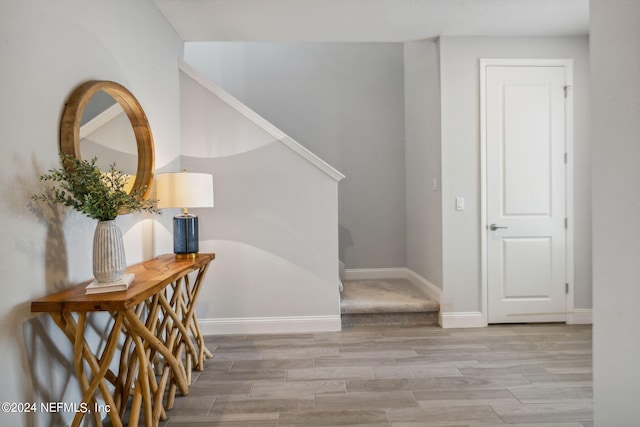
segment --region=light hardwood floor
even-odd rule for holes
[[[347,329],[341,332],[281,335],[212,336],[205,339],[215,358],[207,360],[204,373],[196,373],[188,396],[178,397],[163,426],[273,427],[350,426],[370,427],[471,426],[583,427],[592,425],[592,359],[591,326],[544,325],[504,325],[478,329],[442,329],[436,326],[422,327],[390,327]]]

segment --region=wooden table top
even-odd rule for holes
[[[80,284],[40,299],[31,302],[31,312],[75,312],[106,311],[111,312],[127,310],[137,305],[155,294],[179,278],[206,265],[215,258],[215,254],[201,253],[197,258],[190,260],[177,260],[174,254],[166,254],[128,267],[126,273],[135,274],[135,278],[126,291],[93,294],[85,295],[85,287],[92,281],[89,280]]]

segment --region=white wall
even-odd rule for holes
[[[0,55],[3,65],[0,69],[0,126],[2,137],[0,148],[0,186],[3,190],[0,205],[0,271],[4,280],[0,292],[0,364],[3,368],[3,386],[0,391],[0,402],[73,401],[78,387],[71,377],[71,347],[46,315],[31,316],[29,301],[91,277],[91,250],[94,222],[74,214],[65,215],[55,210],[30,210],[29,196],[43,189],[38,177],[49,168],[58,166],[58,143],[59,123],[65,100],[77,85],[91,79],[113,80],[124,85],[137,97],[148,116],[155,139],[158,166],[179,157],[179,91],[177,61],[181,56],[183,43],[149,0],[134,1],[26,0],[17,2],[0,2]],[[152,257],[156,249],[167,253],[172,247],[154,244],[152,221],[142,216],[128,215],[118,219],[124,234],[128,263]],[[60,425],[73,414],[0,414],[0,425]]]
[[[185,61],[207,76],[211,81],[229,92],[287,134],[346,175],[339,188],[340,256],[348,268],[406,267],[405,212],[403,46],[399,43],[185,43]]]
[[[442,209],[441,186],[440,93],[439,58],[438,41],[420,41],[404,43],[404,57],[406,160],[406,225],[407,267],[437,287],[442,288]]]
[[[481,309],[480,220],[480,167],[479,58],[569,58],[574,60],[574,194],[575,308],[591,308],[591,264],[590,197],[589,90],[588,39],[584,37],[546,38],[490,38],[442,37],[440,41],[442,112],[442,190],[443,242],[443,298],[441,307],[443,312],[479,313]],[[466,210],[455,212],[455,199],[458,195],[465,198]]]
[[[637,398],[640,394],[640,371],[638,367],[640,311],[637,306],[640,301],[640,166],[640,28],[640,3],[636,1],[591,0],[590,57],[591,61],[592,101],[591,127],[593,146],[592,178],[593,210],[593,279],[594,301],[594,426],[636,426],[640,417],[640,406]]]
[[[340,329],[338,258],[338,182],[341,176],[329,175],[315,164],[327,165],[316,158],[303,157],[289,147],[295,142],[258,125],[262,119],[253,115],[241,103],[215,88],[209,91],[210,83],[183,73],[181,77],[182,105],[182,167],[190,171],[212,173],[214,177],[215,208],[209,209],[192,209],[199,217],[201,252],[216,252],[217,258],[207,277],[199,298],[197,313],[203,333],[295,332]]]

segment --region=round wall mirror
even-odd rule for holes
[[[144,190],[140,197],[146,198],[151,188],[154,172],[154,146],[149,124],[143,109],[131,92],[121,85],[110,81],[89,81],[76,88],[69,98],[64,109],[60,131],[60,144],[61,152],[75,157],[79,159],[96,157],[98,166],[105,170],[114,162],[117,168],[131,176],[133,181],[129,192]]]
[[[102,170],[108,170],[112,164],[116,164],[117,168],[131,177],[137,176],[137,141],[130,121],[124,110],[112,96],[102,90],[92,96],[84,110],[80,126],[80,148],[83,158],[90,159],[95,157],[97,166]]]

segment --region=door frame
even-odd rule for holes
[[[568,86],[565,105],[565,150],[566,154],[565,183],[565,214],[568,221],[565,237],[565,281],[568,285],[568,291],[566,295],[566,324],[574,323],[574,256],[573,173],[573,138],[574,134],[573,109],[573,59],[526,59],[480,58],[480,162],[481,180],[480,232],[481,260],[481,303],[482,317],[484,325],[488,325],[488,267],[487,180],[487,170],[486,166],[487,158],[486,119],[486,72],[488,66],[507,66],[512,67],[523,66],[562,66],[565,70],[565,84]]]

